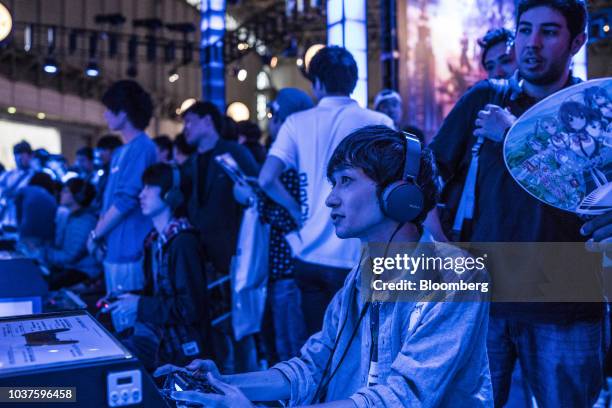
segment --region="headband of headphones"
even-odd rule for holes
[[[406,141],[406,154],[403,175],[402,179],[410,181],[416,185],[420,167],[421,144],[418,138],[414,135],[407,132],[401,132],[404,137]],[[411,158],[416,158],[415,160],[411,160]]]

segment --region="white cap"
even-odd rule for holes
[[[399,102],[401,103],[402,101],[400,96],[396,91],[389,89],[382,89],[376,96],[374,102],[374,109],[377,109],[380,104],[384,101],[391,99],[395,99]]]

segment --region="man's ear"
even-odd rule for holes
[[[572,40],[571,47],[571,52],[572,56],[576,55],[585,43],[587,39],[587,34],[584,32],[579,34]]]

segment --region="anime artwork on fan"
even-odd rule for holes
[[[612,79],[601,79],[583,83],[564,90],[543,100],[527,112],[511,129],[505,142],[504,153],[507,166],[515,180],[532,195],[549,204],[564,210],[586,214],[599,214],[612,208]]]

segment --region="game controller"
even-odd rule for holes
[[[197,370],[192,372],[185,370],[175,371],[167,375],[161,393],[168,400],[177,403],[171,396],[172,392],[179,391],[196,391],[204,393],[223,394],[222,392],[212,385],[201,371]],[[199,407],[202,405],[192,403],[180,402],[180,406],[193,407]]]
[[[120,299],[119,298],[118,295],[114,293],[110,293],[110,294],[102,298],[96,302],[96,306],[102,313],[106,313],[110,311],[110,305]]]

